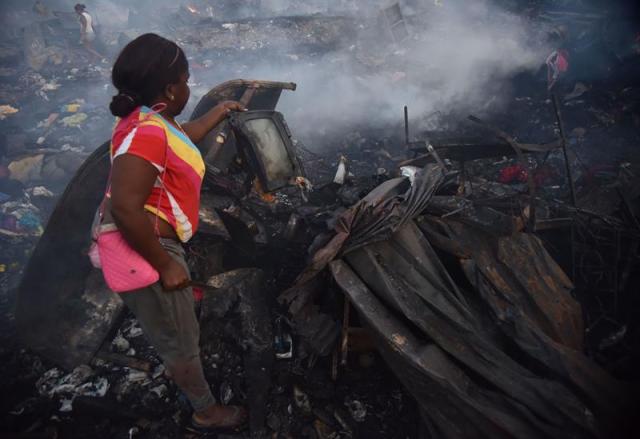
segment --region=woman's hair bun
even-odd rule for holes
[[[111,112],[114,116],[122,118],[126,117],[130,114],[140,105],[136,97],[129,94],[123,93],[119,93],[113,97],[109,107]]]

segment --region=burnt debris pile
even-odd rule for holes
[[[94,5],[100,29],[96,50],[109,58],[138,34],[152,30],[179,42],[189,57],[193,103],[185,112],[194,119],[223,100],[241,100],[251,111],[226,122],[198,145],[207,165],[198,233],[186,247],[200,327],[204,371],[219,403],[247,405],[250,415],[247,431],[231,437],[337,438],[634,437],[632,384],[639,379],[640,185],[640,26],[623,2],[487,1],[470,8],[452,0],[391,2],[368,7],[353,1],[255,1],[126,2],[115,0]],[[121,300],[109,291],[86,257],[90,225],[108,174],[110,66],[77,45],[77,24],[59,1],[45,7],[4,6],[9,24],[0,51],[0,348],[0,432],[23,438],[181,438],[191,410]],[[252,117],[267,119],[281,139],[257,148],[247,122]],[[286,163],[287,178],[272,178],[273,156]]]

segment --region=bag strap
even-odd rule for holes
[[[165,151],[165,158],[163,168],[161,175],[160,184],[161,190],[156,207],[156,211],[154,229],[156,236],[160,236],[159,229],[159,219],[158,214],[160,210],[160,207],[163,195],[167,191],[164,182],[166,174],[168,161],[168,148],[169,150],[168,139],[167,141]]]

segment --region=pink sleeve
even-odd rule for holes
[[[124,138],[118,147],[115,149],[113,157],[114,159],[119,156],[125,154],[131,154],[144,159],[154,165],[159,171],[163,171],[166,161],[168,144],[164,130],[160,127],[154,124],[143,122],[131,130]]]

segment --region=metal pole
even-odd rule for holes
[[[569,161],[567,150],[567,144],[565,135],[564,126],[561,116],[560,111],[560,106],[558,100],[557,95],[553,94],[552,99],[554,105],[555,113],[557,121],[561,139],[567,175],[568,182],[569,182],[572,205],[575,207],[577,206],[576,192]]]
[[[409,129],[408,110],[408,106],[404,106],[404,116],[405,136],[405,144],[408,149],[409,146],[409,142],[410,144],[409,137]]]

